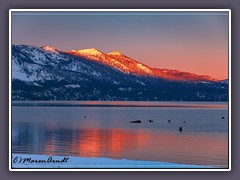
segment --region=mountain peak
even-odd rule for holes
[[[70,51],[78,54],[104,54],[102,52],[95,48],[90,48],[88,49],[74,50],[72,50]]]
[[[57,52],[57,49],[55,47],[47,45],[48,46],[43,46],[42,49],[43,49],[50,52]]]
[[[107,56],[104,53],[95,48],[91,48],[87,49],[75,50],[65,51],[65,53],[67,53],[83,58],[90,60],[97,60],[97,61],[101,59],[103,59]]]
[[[108,55],[124,55],[119,51],[116,51],[108,53]]]

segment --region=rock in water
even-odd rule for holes
[[[154,121],[149,119],[149,121],[148,119],[149,123],[152,123]]]
[[[139,120],[135,120],[137,121],[132,121],[129,123],[141,123],[141,121]]]
[[[170,121],[172,120],[168,120],[168,123],[172,122]]]
[[[182,132],[182,127],[179,127],[179,131]]]
[[[222,120],[223,119],[226,117],[222,116]]]

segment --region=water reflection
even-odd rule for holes
[[[12,153],[19,153],[40,154],[55,155],[68,155],[84,157],[105,157],[121,159],[134,159],[172,162],[188,164],[215,165],[228,165],[228,146],[227,135],[219,133],[215,134],[201,133],[182,133],[143,129],[127,129],[129,130],[113,128],[109,129],[95,128],[82,128],[75,123],[69,125],[56,123],[39,123],[20,122],[16,123],[13,123],[12,136]]]

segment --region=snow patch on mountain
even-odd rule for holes
[[[218,82],[222,83],[227,84],[229,83],[228,79],[225,79]]]
[[[49,52],[53,52],[58,53],[58,51],[55,47],[51,46],[43,46],[42,49]]]
[[[13,58],[12,65],[12,79],[14,80],[16,79],[27,82],[32,81],[33,81],[33,78],[32,77],[27,75],[20,67],[21,66],[18,66],[14,60]]]
[[[141,81],[137,80],[135,81],[141,85],[146,86],[146,84]]]
[[[119,87],[121,88],[117,88],[121,91],[128,91],[129,92],[133,90],[133,88],[131,87],[126,88],[124,87]]]
[[[90,49],[77,50],[73,50],[67,51],[66,52],[74,55],[81,56],[79,57],[95,60],[104,59],[105,55],[100,51],[94,48],[90,48]]]
[[[100,78],[102,76],[100,72],[93,71],[92,74],[94,76]]]
[[[153,72],[148,68],[142,64],[138,63],[137,66],[139,68],[143,70],[148,73],[149,73]]]
[[[101,63],[105,65],[110,66],[120,71],[125,73],[129,73],[128,68],[126,66],[115,59],[94,48],[90,48],[90,49],[77,50],[73,50],[67,51],[65,52],[67,53],[78,56],[79,57],[84,58],[88,60],[95,61]]]
[[[118,85],[121,83],[117,81],[115,81],[113,80],[113,84]]]
[[[65,85],[65,87],[70,88],[80,88],[80,85],[78,84],[68,84],[70,85]]]
[[[108,53],[108,55],[124,55],[119,51],[116,51]]]

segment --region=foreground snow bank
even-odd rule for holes
[[[68,156],[64,157],[65,156],[50,156],[46,155],[24,154],[12,154],[12,168],[213,168],[215,167],[208,166],[192,165],[180,164],[164,162],[147,161],[133,160],[121,159],[119,160],[107,158],[88,158]]]

